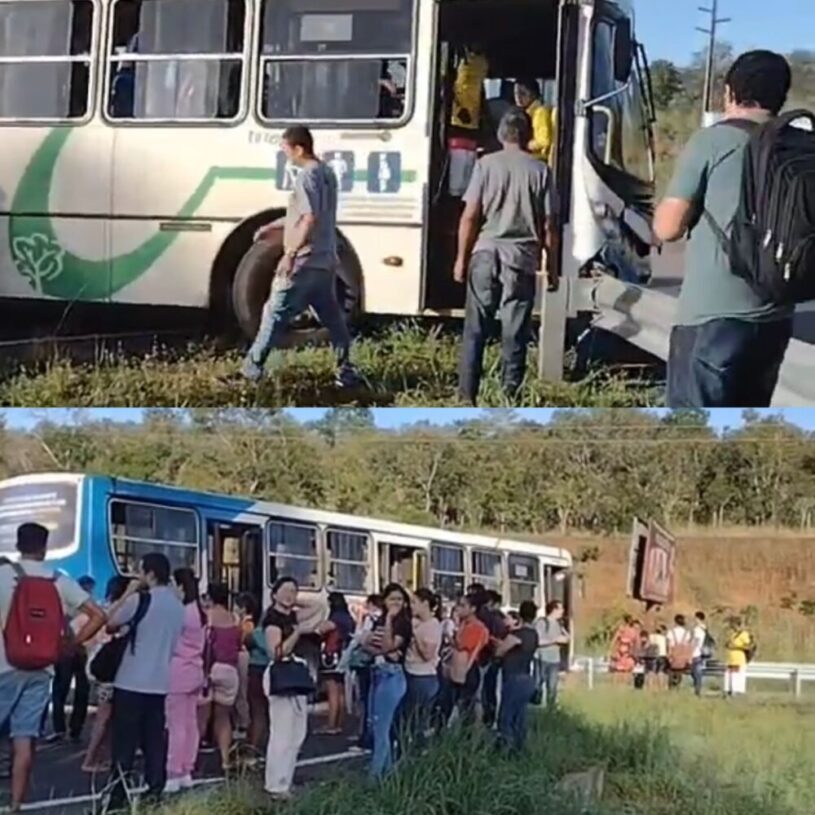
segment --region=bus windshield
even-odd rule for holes
[[[49,530],[48,550],[51,555],[58,551],[63,552],[73,546],[76,537],[78,484],[69,482],[29,482],[24,483],[0,485],[0,557],[16,554],[16,530],[21,524],[31,522],[43,525]]]

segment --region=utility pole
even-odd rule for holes
[[[697,27],[698,31],[708,35],[709,39],[703,97],[703,119],[711,110],[713,88],[715,80],[714,71],[714,64],[716,41],[717,26],[731,21],[731,18],[718,18],[718,0],[712,0],[712,7],[699,7],[700,11],[710,15],[710,28]]]

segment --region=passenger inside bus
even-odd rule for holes
[[[430,221],[431,236],[427,244],[435,248],[428,258],[426,306],[442,310],[462,307],[464,299],[464,288],[451,279],[456,246],[456,230],[463,205],[462,199],[478,156],[498,150],[497,127],[502,115],[511,107],[524,107],[537,124],[533,147],[540,158],[551,162],[554,156],[554,124],[551,99],[544,103],[545,92],[555,80],[557,41],[557,3],[523,0],[445,0],[440,4],[438,73],[442,77],[437,93],[434,154],[431,158],[432,215]]]

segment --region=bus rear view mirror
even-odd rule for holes
[[[619,82],[627,82],[631,74],[634,56],[634,44],[630,19],[617,21],[615,30],[614,47],[614,71],[615,79]]]

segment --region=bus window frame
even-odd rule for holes
[[[288,520],[284,518],[273,517],[268,519],[265,525],[264,540],[266,555],[266,584],[270,587],[274,585],[271,575],[272,573],[270,560],[273,554],[271,547],[271,529],[273,525],[277,524],[308,529],[313,531],[315,536],[315,556],[309,556],[285,554],[287,558],[317,563],[318,586],[302,586],[302,591],[319,591],[325,586],[325,557],[326,548],[322,530],[319,524],[306,522]]]
[[[529,586],[534,584],[535,590],[535,595],[532,600],[539,608],[541,604],[541,599],[545,589],[543,581],[544,568],[541,563],[541,558],[533,554],[524,553],[515,551],[509,551],[507,559],[507,585],[508,591],[507,598],[510,606],[516,607],[512,595],[512,588],[513,584],[524,585]],[[512,558],[521,558],[535,561],[537,572],[536,580],[513,580],[512,575],[511,562]]]
[[[474,558],[476,554],[498,557],[501,564],[501,573],[499,590],[502,596],[506,593],[508,574],[508,566],[505,552],[493,550],[481,547],[474,547],[469,550],[470,560],[469,566],[470,568],[469,583],[479,583],[490,589],[491,587],[485,584],[483,580],[492,580],[488,575],[480,574],[475,571],[474,562]]]
[[[467,559],[468,549],[465,545],[453,543],[436,541],[431,540],[428,549],[428,569],[429,585],[433,592],[440,593],[435,584],[435,577],[437,574],[446,576],[461,577],[462,581],[462,593],[466,591],[467,583]],[[459,550],[462,555],[462,563],[463,571],[459,573],[443,570],[438,570],[433,567],[433,551],[434,547],[439,547],[449,549]],[[454,598],[443,597],[446,601]]]
[[[84,117],[73,118],[55,117],[42,118],[20,117],[0,117],[0,124],[4,126],[44,127],[81,127],[93,120],[96,114],[98,93],[98,61],[101,42],[101,25],[104,14],[101,8],[101,0],[89,0],[92,8],[90,51],[88,55],[69,55],[62,57],[0,57],[0,64],[31,64],[35,63],[66,64],[87,63],[88,69],[87,107]],[[0,0],[0,3],[20,2],[20,0]]]
[[[245,122],[249,114],[249,94],[251,86],[252,50],[252,30],[254,10],[251,0],[242,0],[244,7],[244,30],[243,49],[240,54],[219,53],[207,54],[193,53],[172,55],[168,54],[149,55],[145,54],[128,54],[116,55],[112,53],[113,44],[112,40],[115,27],[115,8],[122,0],[110,0],[105,21],[105,31],[104,54],[100,49],[98,53],[99,68],[103,73],[99,110],[102,118],[107,125],[117,128],[166,128],[170,127],[191,128],[218,128],[231,129],[239,126]],[[113,74],[112,65],[124,61],[135,62],[202,61],[213,62],[239,59],[241,64],[241,82],[238,113],[231,119],[209,118],[149,118],[129,119],[112,117],[109,112]]]
[[[295,124],[305,125],[311,129],[324,129],[339,127],[350,130],[365,129],[389,130],[404,127],[412,120],[416,112],[416,79],[418,56],[419,10],[420,0],[411,0],[411,49],[409,53],[341,55],[290,55],[269,57],[263,54],[263,3],[258,3],[257,24],[257,35],[253,44],[254,56],[252,67],[256,75],[252,91],[254,95],[254,116],[259,124],[268,128],[286,127]],[[399,119],[329,119],[287,118],[268,118],[262,113],[264,75],[267,62],[346,61],[360,61],[365,60],[404,59],[406,63],[406,80],[404,112]]]
[[[373,571],[372,567],[373,537],[370,531],[338,526],[326,526],[323,532],[323,547],[325,555],[323,586],[328,578],[329,573],[333,564],[365,567],[365,577],[363,589],[345,587],[335,583],[331,585],[332,589],[346,594],[370,593]],[[353,561],[332,556],[329,544],[329,536],[331,532],[355,535],[366,540],[365,560],[361,561]]]
[[[113,507],[114,503],[128,504],[156,509],[172,510],[191,514],[195,520],[196,540],[194,544],[155,539],[138,538],[131,536],[124,536],[123,540],[130,540],[142,543],[152,543],[163,546],[171,545],[181,548],[190,548],[196,550],[195,572],[196,577],[200,577],[201,571],[202,540],[201,527],[201,516],[197,509],[193,507],[159,503],[122,496],[113,495],[108,499],[107,513],[108,542],[110,551],[117,574],[124,576],[136,576],[121,570],[114,542],[113,525]]]

